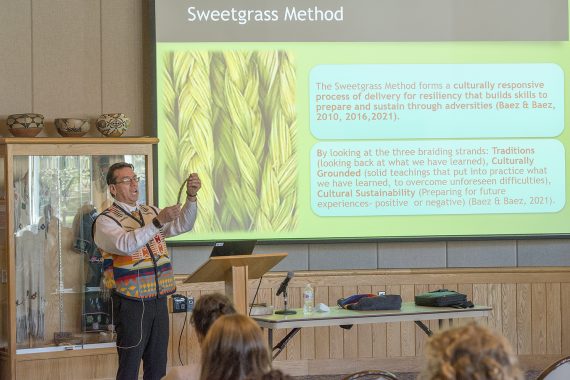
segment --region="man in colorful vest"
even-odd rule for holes
[[[176,290],[171,264],[164,238],[183,233],[193,228],[197,213],[197,193],[201,186],[200,178],[194,173],[189,176],[186,186],[186,201],[183,206],[178,204],[161,209],[139,203],[138,178],[131,163],[120,162],[112,165],[108,170],[106,181],[114,201],[113,205],[101,213],[94,223],[94,240],[103,255],[104,281],[105,287],[113,289],[113,320],[117,336],[117,348],[119,359],[117,379],[137,379],[141,358],[143,362],[144,379],[160,379],[166,374],[167,352],[169,333],[169,322],[166,297]]]

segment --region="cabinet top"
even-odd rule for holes
[[[0,137],[0,144],[157,144],[159,140],[155,137],[143,136],[145,137],[67,137],[33,137],[29,138],[23,137]]]

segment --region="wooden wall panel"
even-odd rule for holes
[[[46,115],[44,134],[57,136],[52,119],[59,117],[95,117],[101,113],[101,40],[100,1],[50,0],[34,0],[32,4],[32,50],[33,102],[35,110]]]
[[[373,344],[372,325],[368,324],[366,325],[360,325],[356,326],[358,334],[358,348],[357,357],[362,358],[373,358]],[[362,294],[368,293],[372,293],[372,286],[358,286],[357,293]]]
[[[0,61],[0,93],[0,132],[4,135],[8,134],[5,122],[8,115],[18,113],[35,112],[32,100],[32,78],[31,71],[32,57],[31,46],[32,30],[31,1],[4,1],[1,6],[0,21],[2,28],[0,35],[0,50],[2,54]]]
[[[300,335],[300,339],[301,359],[308,360],[315,359],[315,328],[307,328],[301,330]]]
[[[532,308],[531,285],[526,283],[517,284],[517,338],[518,336],[517,345],[517,351],[519,355],[528,355],[532,353],[532,319],[531,314]]]
[[[559,283],[554,284],[546,284],[546,321],[547,325],[546,348],[547,354],[556,354],[561,353],[561,339],[562,335],[561,324],[562,314],[566,315],[568,314],[562,312],[561,305],[561,295],[560,290],[561,288]]]
[[[547,325],[546,318],[546,289],[544,283],[536,283],[531,285],[532,309],[531,313],[532,319],[532,354],[546,354],[546,329]]]
[[[463,270],[417,271],[412,275],[407,271],[373,271],[297,273],[290,285],[290,306],[299,309],[302,305],[301,291],[308,280],[315,285],[315,301],[334,305],[338,298],[357,292],[376,292],[384,289],[389,293],[400,293],[405,301],[410,301],[414,294],[443,286],[465,292],[477,303],[492,304],[496,310],[488,320],[480,317],[477,321],[501,330],[512,344],[525,368],[539,369],[563,355],[570,346],[569,325],[563,315],[570,305],[570,284],[566,281],[570,273],[569,269],[540,269],[534,272],[517,269],[482,272],[478,270],[468,271]],[[347,331],[337,327],[307,329],[291,341],[292,345],[276,360],[276,366],[295,376],[345,373],[379,366],[392,371],[418,371],[421,367],[426,336],[419,329],[405,322],[364,326]],[[30,378],[47,379],[68,379],[74,366],[81,365],[81,370],[73,374],[83,377],[112,378],[116,369],[116,354],[83,356],[87,353],[72,352],[70,357],[61,357],[50,360],[29,360],[17,362],[18,373]],[[270,274],[265,277],[257,299],[274,303],[283,302],[274,293],[282,279],[281,274]],[[179,284],[178,291],[196,296],[215,291],[224,291],[221,283],[208,284]],[[184,348],[183,361],[193,362],[199,359],[199,348],[193,332],[187,331],[183,335],[187,341],[182,344]],[[169,366],[178,365],[177,346],[181,325],[174,320],[184,315],[173,315]],[[258,282],[250,281],[250,291],[254,292]]]
[[[175,365],[188,364],[189,351],[188,344],[188,336],[185,334],[192,328],[189,326],[188,313],[176,313],[172,315],[172,319],[171,332],[169,341],[170,349],[170,357],[171,363],[177,363]]]
[[[415,323],[411,322],[401,322],[401,356],[406,357],[416,356],[416,338],[415,340],[416,327]],[[401,286],[401,291],[400,293],[404,302],[408,302],[413,301],[415,296],[414,292],[415,290],[414,285],[407,284]]]
[[[152,81],[153,76],[143,76],[146,66],[154,66],[150,54],[146,58],[144,52],[154,43],[149,37],[151,28],[145,11],[148,6],[148,2],[139,0],[101,0],[101,63],[102,67],[101,80],[102,87],[101,108],[102,113],[124,113],[131,118],[131,126],[124,135],[135,136],[145,135],[145,124],[148,124],[148,130],[154,121],[152,117],[145,117],[144,105],[146,104],[149,114],[154,105],[145,103],[145,88],[148,84],[148,90],[153,92]]]
[[[65,375],[60,372],[59,359],[54,360],[38,360],[21,362],[17,364],[16,373],[16,379],[25,379],[44,380],[61,379]]]
[[[539,367],[559,356],[565,343],[563,321],[558,319],[556,312],[560,315],[563,302],[561,280],[566,279],[565,268],[555,275],[548,275],[549,282],[545,284],[545,275],[534,271],[515,269],[509,270],[503,269],[494,274],[492,269],[487,273],[483,270],[444,270],[437,274],[427,270],[425,274],[410,275],[403,271],[397,275],[391,273],[396,271],[380,271],[379,275],[372,275],[363,271],[352,273],[338,272],[333,275],[323,274],[311,276],[311,281],[319,284],[317,293],[324,294],[326,288],[330,292],[328,297],[330,305],[335,302],[342,290],[342,296],[366,292],[370,289],[374,292],[385,289],[390,293],[400,293],[405,301],[413,300],[413,294],[440,288],[456,289],[468,294],[476,303],[492,305],[494,309],[489,318],[477,319],[481,323],[486,324],[504,334],[512,343],[515,349],[531,353],[535,350],[543,350],[542,354],[521,356],[529,368]],[[399,360],[407,357],[421,359],[426,338],[424,333],[415,328],[411,335],[417,342],[409,345],[410,335],[405,323],[371,325],[373,361],[383,357],[398,367]],[[311,360],[307,370],[309,374],[336,373],[331,369],[340,366],[351,368],[356,364],[364,366],[368,357],[368,344],[358,328],[357,339],[358,356],[354,358],[354,342],[352,333],[340,332],[338,328],[330,327],[328,336],[331,362],[326,360],[325,355],[315,355],[315,360]],[[534,304],[532,300],[541,294],[544,299],[544,311],[533,310]],[[296,274],[296,283],[292,282],[291,287],[300,286],[303,281],[302,274]],[[535,319],[544,314],[542,320],[546,327],[542,327]],[[319,334],[315,334],[315,352],[319,346]],[[554,295],[552,299],[547,301],[546,293]],[[558,336],[560,340],[560,348],[555,344]],[[459,325],[466,322],[460,319],[455,322]],[[301,367],[298,362],[291,361],[297,368]],[[538,339],[534,328],[538,325]],[[337,344],[343,344],[342,353]],[[538,343],[538,349],[534,345],[541,341],[545,343]],[[553,347],[546,350],[546,345]],[[439,328],[435,322],[434,329]],[[547,314],[552,316],[546,319]]]
[[[3,379],[9,379],[10,377],[11,370],[10,365],[11,363],[8,356],[0,355],[0,378]]]
[[[329,330],[329,350],[331,359],[342,359],[344,352],[344,337],[343,330],[339,328],[332,328],[332,326]],[[328,305],[335,305],[337,300],[343,296],[342,290],[342,286],[329,286],[329,300]]]
[[[343,358],[348,359],[356,359],[358,356],[358,331],[357,326],[352,326],[348,329],[343,329],[343,346],[344,350],[343,354]],[[354,294],[357,294],[357,286],[343,286],[343,297],[347,297]]]
[[[400,322],[392,322],[386,324],[387,350],[387,357],[401,357],[401,326]],[[401,294],[401,287],[398,285],[387,285],[386,290],[386,294]]]
[[[501,284],[492,283],[487,286],[488,291],[487,304],[493,308],[488,319],[488,327],[502,334],[502,309]]]
[[[425,333],[419,329],[415,329],[415,346],[416,344],[415,350],[417,356],[423,354],[425,345],[427,338]],[[415,284],[415,295],[417,295],[429,291],[428,284]],[[429,322],[424,320],[422,322],[428,326]]]
[[[443,283],[433,283],[428,285],[428,291],[433,291],[437,290],[442,289],[444,288]],[[429,321],[427,324],[434,333],[436,333],[439,329],[439,322],[437,321]]]
[[[458,284],[457,287],[457,291],[467,295],[468,300],[473,300],[473,285],[471,284]],[[474,320],[471,318],[465,318],[454,321],[454,324],[458,326],[464,325],[472,322]]]
[[[0,87],[3,91],[0,97],[0,134],[9,135],[5,124],[6,116],[13,113],[36,112],[44,114],[46,118],[46,127],[40,136],[57,136],[52,120],[57,117],[88,117],[92,122],[91,136],[100,136],[93,123],[101,113],[114,112],[123,112],[131,118],[131,126],[125,135],[132,136],[150,135],[153,131],[154,117],[154,71],[152,31],[149,13],[150,5],[149,0],[97,0],[89,1],[61,0],[24,0],[3,2],[0,14],[0,24],[2,28],[0,35],[0,50],[4,52],[0,65]]]
[[[373,324],[372,327],[372,333],[373,345],[372,349],[374,358],[387,358],[387,337],[386,324]],[[380,291],[386,291],[385,285],[372,285],[372,292],[377,294]]]
[[[289,342],[286,349],[286,354],[287,360],[299,360],[301,357],[301,334],[296,334]],[[289,287],[289,301],[292,307],[302,307],[302,288],[298,287]],[[287,328],[287,333],[291,332]]]
[[[319,327],[314,329],[315,333],[315,359],[329,359],[330,355],[330,338],[329,327]],[[318,303],[323,303],[329,305],[329,288],[326,286],[319,286],[315,288],[315,301],[318,305]]]
[[[88,365],[78,365],[77,358],[72,357],[68,358],[63,358],[56,360],[61,374],[74,374],[73,378],[80,379],[93,379],[95,374],[93,366]],[[85,358],[82,358],[81,363],[85,364]]]
[[[284,307],[283,297],[281,296],[278,297],[274,295],[278,286],[272,289],[272,295],[273,305],[275,306],[275,310],[282,310]],[[273,339],[274,345],[286,336],[287,330],[281,329],[279,330],[275,330],[273,335]],[[284,350],[277,358],[278,361],[283,360],[287,360],[287,350]]]
[[[447,284],[443,284],[443,288],[445,289],[457,291],[458,289],[458,284],[454,283],[445,283]],[[450,327],[450,322],[447,320],[443,320],[442,322],[442,326],[445,330],[446,329]]]
[[[488,295],[488,288],[487,284],[483,283],[473,283],[473,295],[472,302],[475,304],[480,304],[487,305],[489,304]],[[489,317],[485,318],[481,318],[479,322],[485,325],[488,325],[488,321]]]
[[[83,356],[71,355],[67,357],[52,358],[36,360],[25,360],[17,363],[16,376],[17,379],[51,380],[58,379],[66,380],[77,379],[110,379],[115,378],[117,367],[117,354],[102,354],[100,355],[91,355]]]
[[[502,284],[501,290],[502,292],[501,298],[502,322],[502,333],[515,347],[518,340],[517,333],[517,303],[516,284]]]
[[[103,355],[99,355],[91,356],[84,358],[84,362],[87,363],[86,366],[91,366],[93,369],[94,379],[112,379],[116,377],[116,373],[118,368],[118,359],[116,354],[107,354]]]
[[[570,355],[570,319],[568,316],[570,309],[570,283],[566,282],[561,284],[561,313],[564,317],[561,321],[561,353],[564,355]]]

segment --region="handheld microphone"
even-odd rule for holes
[[[284,292],[286,291],[289,282],[294,275],[294,273],[290,271],[287,274],[286,278],[284,279],[280,285],[276,294],[276,296],[278,296]]]

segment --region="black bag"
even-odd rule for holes
[[[400,295],[382,295],[378,296],[361,298],[357,303],[347,305],[347,309],[352,310],[400,310],[401,308],[402,300]]]
[[[382,295],[376,296],[373,294],[359,294],[348,297],[339,299],[337,303],[340,307],[351,310],[401,310],[402,299],[400,295]]]
[[[455,291],[451,291],[446,289],[440,289],[434,291],[423,293],[415,296],[415,304],[421,306],[447,307],[466,308],[473,308],[473,303],[467,300],[467,296],[465,294],[459,293]]]

